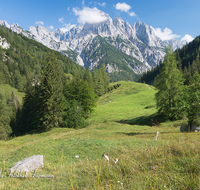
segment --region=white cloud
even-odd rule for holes
[[[103,7],[105,7],[106,3],[105,2],[101,3],[98,2],[98,6],[99,5]]]
[[[54,28],[52,25],[48,27],[49,29],[53,30]]]
[[[121,11],[128,12],[131,8],[131,6],[125,3],[117,3],[115,7],[116,9]]]
[[[85,0],[82,0],[82,4],[84,7],[85,1]]]
[[[136,16],[138,16],[133,12],[129,12],[129,11],[132,7],[129,5],[125,3],[117,3],[115,6],[116,9],[121,11],[124,12],[128,13],[131,17]]]
[[[71,25],[70,23],[68,24],[64,24],[64,27],[60,29],[64,32],[67,32],[68,31],[74,27],[76,27],[76,25],[74,24]]]
[[[137,16],[134,12],[129,12],[131,13],[127,13],[132,17]]]
[[[39,25],[44,25],[44,22],[40,21],[36,21],[35,25],[36,23],[36,25],[41,24]]]
[[[63,16],[62,18],[59,18],[59,22],[64,23],[63,19],[64,20]]]
[[[88,23],[93,24],[102,22],[107,20],[108,18],[106,14],[95,7],[93,8],[85,7],[81,10],[77,9],[78,8],[73,8],[73,12],[74,12],[76,16],[79,16],[78,21],[79,23],[83,24],[87,22]]]
[[[155,33],[160,39],[164,41],[165,40],[170,40],[180,37],[179,35],[175,34],[172,33],[172,30],[166,27],[162,32],[161,28],[157,28],[155,29]]]
[[[194,40],[194,39],[191,35],[187,34],[180,40],[182,41],[186,41],[188,43]]]
[[[70,7],[68,7],[67,10],[70,11]]]

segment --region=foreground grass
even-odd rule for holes
[[[165,122],[158,125],[152,119],[156,111],[154,96],[155,90],[144,84],[121,82],[121,86],[116,90],[100,98],[99,105],[91,116],[87,121],[90,125],[86,128],[78,130],[56,128],[51,131],[39,134],[28,134],[24,136],[14,138],[9,141],[0,141],[0,168],[4,177],[0,179],[0,189],[200,189],[199,177],[200,167],[199,152],[200,148],[199,133],[179,133],[179,128],[175,127],[180,125],[181,121],[173,122]],[[44,155],[44,168],[37,171],[37,174],[50,175],[54,175],[54,178],[10,178],[8,168],[12,167],[15,163],[24,158],[39,154]],[[109,163],[102,158],[103,153],[107,154],[110,159]],[[154,141],[157,130],[160,134],[157,141]],[[117,157],[119,161],[115,164],[114,162]],[[77,154],[80,157],[76,158]]]

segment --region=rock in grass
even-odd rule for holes
[[[44,167],[43,160],[43,155],[35,155],[24,159],[23,160],[16,163],[13,167],[9,169],[12,172],[26,172],[33,171],[39,168]]]

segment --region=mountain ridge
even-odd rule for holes
[[[83,67],[87,67],[91,70],[94,65],[98,67],[102,58],[102,57],[97,58],[98,62],[97,60],[94,64],[84,53],[87,47],[95,48],[93,43],[95,38],[99,36],[103,37],[108,43],[117,49],[130,56],[134,57],[137,61],[142,63],[142,65],[134,65],[133,73],[140,74],[149,70],[153,67],[155,67],[160,64],[163,60],[165,55],[164,51],[166,46],[171,45],[175,48],[173,49],[180,48],[187,43],[184,40],[183,42],[175,40],[167,41],[162,41],[155,33],[155,29],[152,27],[140,22],[135,23],[132,27],[129,23],[124,21],[120,18],[115,18],[112,20],[106,13],[107,20],[101,23],[93,24],[85,23],[82,27],[82,25],[75,27],[68,31],[63,31],[62,29],[58,29],[52,32],[51,32],[46,28],[40,25],[35,26],[30,26],[29,31],[25,31],[24,29],[20,28],[18,24],[14,24],[10,26],[6,21],[0,21],[0,25],[2,25],[10,29],[15,32],[20,33],[43,44],[44,45],[54,50],[59,51]],[[112,59],[111,62],[107,68],[108,73],[115,72],[121,72],[119,68],[112,68],[111,70],[112,65],[116,65]],[[127,67],[132,67],[127,61]],[[94,53],[95,49],[89,51]]]

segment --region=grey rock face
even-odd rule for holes
[[[51,32],[46,28],[40,25],[36,27],[31,26],[28,32],[19,27],[18,24],[14,24],[10,27],[6,21],[0,21],[0,25],[2,25],[9,28],[15,32],[21,33],[27,37],[31,38],[54,50],[62,52],[63,54],[67,56],[80,65],[92,69],[93,66],[98,66],[100,62],[106,54],[98,54],[97,57],[92,56],[95,52],[95,50],[99,47],[95,45],[96,41],[95,38],[99,35],[105,39],[109,44],[120,50],[124,53],[133,57],[137,60],[143,64],[137,65],[131,65],[127,62],[128,66],[137,74],[148,71],[153,67],[155,67],[163,61],[165,54],[164,50],[167,45],[172,45],[174,49],[179,48],[186,44],[186,42],[182,41],[173,40],[163,41],[155,34],[155,29],[152,27],[140,22],[135,23],[132,28],[128,22],[124,22],[121,18],[115,18],[113,21],[107,14],[102,12],[107,19],[103,22],[94,24],[86,23],[82,26],[75,27],[68,31],[65,31],[61,29],[58,29],[53,32]],[[120,72],[120,70],[113,67],[111,70],[111,64],[115,66],[115,63],[108,63],[107,70],[109,72]]]
[[[43,155],[35,155],[24,159],[23,160],[16,163],[13,167],[9,169],[12,172],[26,172],[33,171],[39,168],[44,167],[43,160]]]

